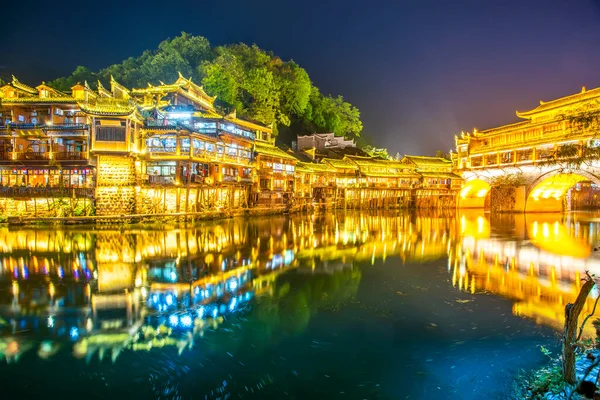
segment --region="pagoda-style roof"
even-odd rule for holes
[[[13,77],[13,82],[7,86],[15,87],[22,92],[23,88],[27,88],[25,97],[11,97],[5,98],[3,103],[6,105],[17,104],[76,104],[76,100],[72,96],[48,86],[44,81],[34,89],[19,82]],[[36,93],[31,93],[32,89]]]
[[[136,109],[135,105],[128,101],[118,100],[106,98],[100,98],[93,102],[80,102],[79,105],[82,111],[88,114],[103,116],[130,116]]]
[[[98,79],[97,85],[98,95],[99,93],[100,97],[105,97],[112,98],[113,96],[113,94],[105,88],[99,80]]]
[[[42,82],[42,84],[37,86],[36,88],[41,98],[42,91],[47,91],[50,96],[48,97],[70,97],[69,95],[54,88],[49,86],[44,82]]]
[[[11,98],[9,99],[24,97],[30,97],[37,96],[39,91],[18,81],[18,80],[13,74],[12,81],[7,83],[0,88],[0,97],[5,98]],[[14,92],[9,96],[5,95],[9,91]]]
[[[263,142],[255,142],[254,147],[255,152],[259,154],[270,156],[270,157],[281,158],[297,161],[297,159],[291,154],[273,145]]]
[[[536,114],[555,109],[572,105],[583,101],[598,100],[600,99],[600,88],[595,88],[591,90],[586,90],[584,86],[580,92],[547,102],[541,101],[539,106],[532,110],[521,112],[517,111],[516,115],[521,118],[529,119]]]
[[[129,99],[130,95],[130,90],[116,81],[112,75],[111,74],[110,81],[112,95],[113,97],[118,98]]]
[[[36,89],[22,83],[13,75],[12,78],[10,85],[15,88],[19,89],[32,95],[35,95],[39,93]]]
[[[172,84],[166,84],[160,81],[160,85],[154,86],[148,83],[148,88],[134,89],[130,92],[134,95],[159,95],[163,96],[169,93],[177,93],[202,106],[211,110],[214,110],[214,103],[216,96],[212,97],[207,94],[202,87],[192,82],[192,78],[186,79],[180,72],[178,79]]]

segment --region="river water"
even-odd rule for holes
[[[593,251],[600,239],[599,217],[586,213],[558,215],[420,214],[331,212],[323,214],[217,221],[191,226],[155,226],[88,229],[80,227],[15,229],[0,227],[0,369],[2,398],[17,398],[306,399],[451,399],[510,398],[514,376],[522,369],[537,368],[547,362],[540,345],[557,352],[564,305],[575,298],[584,270],[600,274],[600,259]],[[597,291],[592,292],[586,309],[591,310]]]

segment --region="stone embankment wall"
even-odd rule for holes
[[[135,213],[136,173],[135,162],[133,158],[119,156],[99,155],[97,163],[97,184],[95,196],[96,208],[96,215],[118,215],[131,214]]]
[[[525,211],[526,197],[526,186],[504,186],[502,187],[492,187],[488,196],[490,196],[490,210],[495,213],[502,212],[512,213],[511,212],[521,213]]]

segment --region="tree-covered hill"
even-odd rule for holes
[[[156,50],[145,50],[140,56],[128,58],[121,63],[112,65],[95,72],[83,66],[78,66],[71,76],[56,79],[49,84],[60,90],[67,91],[78,82],[88,81],[92,85],[98,80],[108,85],[111,74],[118,81],[128,87],[143,88],[150,83],[155,85],[161,82],[170,83],[176,80],[179,72],[201,84],[209,95],[217,96],[216,105],[224,112],[236,110],[238,116],[268,125],[272,123],[287,142],[296,134],[319,132],[331,132],[353,138],[359,137],[362,129],[359,110],[339,96],[324,95],[313,85],[307,72],[294,61],[285,61],[270,52],[264,51],[255,45],[237,44],[212,47],[206,38],[183,33],[179,36],[161,42]]]

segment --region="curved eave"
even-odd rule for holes
[[[600,88],[595,88],[587,91],[584,91],[560,98],[546,102],[541,101],[539,106],[532,110],[520,112],[517,110],[516,115],[521,118],[530,119],[533,115],[568,106],[578,103],[593,100],[598,100],[600,97]]]
[[[89,115],[96,116],[112,116],[127,117],[132,115],[133,111],[127,112],[111,112],[95,110],[91,110],[83,109],[82,107],[82,111]]]

